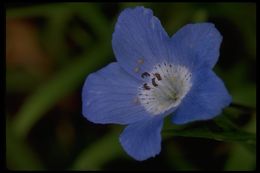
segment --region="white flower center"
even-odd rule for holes
[[[175,65],[164,62],[165,63],[155,65],[152,71],[148,73],[149,72],[145,72],[140,76],[145,79],[147,82],[140,86],[138,95],[138,99],[143,107],[151,114],[156,115],[164,112],[170,109],[178,106],[181,102],[190,89],[192,85],[191,81],[191,77],[192,77],[190,72],[185,66]]]

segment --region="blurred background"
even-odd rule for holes
[[[56,3],[40,3],[36,4],[28,3],[7,3],[6,8],[6,149],[6,168],[12,170],[165,170],[254,170],[256,166],[255,158],[256,102],[256,5],[252,3]],[[124,126],[116,125],[98,125],[87,121],[81,114],[81,90],[85,79],[89,73],[96,71],[111,62],[115,61],[112,49],[111,40],[115,23],[119,14],[124,8],[137,6],[141,5],[152,9],[170,36],[187,23],[202,22],[210,22],[214,23],[223,36],[219,60],[214,70],[224,81],[233,98],[234,104],[224,110],[220,116],[210,121],[192,123],[180,126],[170,124],[169,119],[166,119],[163,133],[162,151],[157,157],[141,162],[135,161],[125,153],[118,142],[118,137]]]

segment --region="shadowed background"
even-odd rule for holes
[[[6,5],[6,151],[7,168],[13,170],[119,170],[123,169],[134,170],[254,170],[256,166],[255,155],[256,80],[256,5],[252,3],[56,3],[29,4],[18,3]],[[170,36],[187,23],[202,22],[213,22],[223,37],[219,60],[214,70],[224,81],[236,104],[224,110],[222,114],[214,120],[192,123],[180,126],[170,124],[169,119],[165,120],[161,153],[157,157],[142,162],[138,162],[129,157],[123,150],[117,139],[124,126],[116,125],[98,125],[87,121],[81,114],[81,90],[85,79],[87,75],[103,67],[109,63],[115,61],[112,49],[111,41],[114,25],[119,14],[124,8],[137,6],[141,5],[152,9]]]

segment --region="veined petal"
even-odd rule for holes
[[[154,16],[152,11],[143,7],[137,7],[133,9],[128,8],[121,13],[117,21],[113,35],[112,44],[113,48],[116,58],[121,66],[129,73],[138,78],[141,78],[141,74],[146,71],[150,71],[156,63],[161,62],[165,59],[169,57],[168,54],[167,45],[169,38],[167,34],[163,28],[158,18]]]
[[[104,124],[109,123],[126,124],[131,123],[145,119],[150,117],[144,109],[140,104],[137,98],[137,91],[139,83],[140,82],[126,72],[116,63],[112,63],[100,70],[95,73],[90,74],[87,78],[84,84],[82,94],[82,100],[83,104],[82,111],[84,116],[91,122]]]
[[[135,159],[140,161],[145,160],[151,157],[153,157],[159,153],[161,149],[161,134],[160,134],[163,124],[163,118],[159,117],[156,117],[151,119],[142,121],[128,125],[124,130],[120,136],[120,142],[126,152]]]
[[[220,46],[222,39],[222,37],[218,30],[215,28],[214,24],[208,23],[200,23],[196,24],[188,24],[183,27],[172,36],[169,49],[171,52],[170,57],[171,55],[171,60],[177,64],[181,64],[187,67],[192,70],[197,70],[201,67],[206,67],[212,68],[216,63],[218,59]]]
[[[172,120],[176,124],[182,124],[193,121],[198,120],[207,120],[213,118],[221,113],[222,109],[227,106],[231,103],[231,97],[228,92],[222,80],[217,77],[215,73],[211,70],[201,70],[196,76],[194,80],[194,84],[191,90],[183,100],[180,106],[173,114]]]

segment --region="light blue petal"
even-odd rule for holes
[[[182,64],[188,67],[193,71],[206,66],[212,68],[216,63],[218,59],[219,55],[219,50],[222,39],[222,37],[218,30],[215,28],[214,24],[208,23],[200,23],[196,24],[188,24],[183,27],[171,38],[171,42],[169,50],[171,51],[171,60],[178,64]]]
[[[84,116],[91,122],[104,124],[108,123],[125,124],[132,123],[150,117],[144,109],[136,99],[137,95],[137,90],[140,82],[126,72],[116,63],[112,63],[107,66],[103,68],[95,73],[90,74],[87,78],[84,84],[82,92],[82,112]]]
[[[212,70],[201,70],[195,77],[194,83],[191,90],[183,100],[181,104],[177,110],[173,114],[172,120],[176,124],[182,124],[198,120],[206,120],[211,119],[220,114],[223,108],[227,106],[231,103],[231,97],[228,92],[222,80],[218,77],[216,75]]]
[[[124,130],[120,136],[120,142],[124,149],[130,156],[139,161],[142,161],[154,156],[161,152],[161,131],[163,124],[163,119],[160,117],[156,117],[149,120],[143,121],[128,125]]]
[[[165,59],[169,57],[168,52],[167,46],[169,39],[170,39],[165,31],[161,25],[159,19],[153,16],[153,12],[149,9],[142,7],[137,7],[133,9],[129,8],[123,11],[120,15],[115,26],[115,30],[113,34],[112,43],[114,53],[120,65],[128,72],[138,78],[140,78],[142,73],[151,69],[157,62],[161,62]]]

